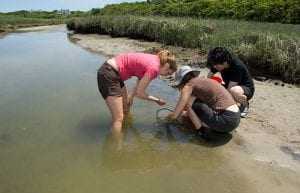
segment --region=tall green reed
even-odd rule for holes
[[[300,83],[300,36],[299,38],[300,25],[283,24],[275,23],[276,24],[229,20],[221,20],[182,18],[151,16],[142,16],[122,15],[118,16],[105,15],[101,16],[95,16],[84,18],[73,19],[67,22],[68,28],[79,33],[89,33],[110,34],[113,36],[122,36],[157,41],[165,44],[193,48],[198,48],[205,52],[216,46],[224,46],[243,59],[248,65],[253,73],[257,75],[262,75],[293,83]]]

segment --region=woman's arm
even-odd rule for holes
[[[172,121],[176,119],[181,113],[184,108],[188,102],[192,92],[192,86],[191,86],[185,85],[187,86],[184,86],[180,93],[180,96],[176,106],[174,110],[167,118],[168,121]]]
[[[146,92],[146,90],[151,81],[149,77],[146,75],[139,81],[138,82],[136,86],[136,92],[135,94],[138,98],[146,100],[153,101],[160,105],[164,105],[166,103],[165,100],[149,95]]]
[[[128,104],[131,105],[133,104],[133,99],[136,94],[137,86],[139,84],[139,80],[137,79],[136,83],[132,89],[132,90],[129,96],[128,97]]]

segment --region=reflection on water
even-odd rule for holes
[[[109,193],[128,192],[132,193],[139,192],[172,192],[176,193],[197,192],[299,192],[299,174],[284,168],[271,164],[260,163],[252,160],[246,142],[236,132],[226,135],[210,133],[211,141],[205,142],[195,136],[195,131],[191,123],[180,125],[161,126],[156,123],[155,113],[159,107],[150,102],[135,99],[131,113],[125,117],[123,135],[118,139],[112,139],[110,132],[110,115],[97,89],[96,70],[105,59],[101,56],[87,52],[68,41],[66,28],[62,28],[57,31],[48,31],[11,34],[0,39],[0,193],[14,193],[18,192],[31,193],[49,192],[79,193],[86,192],[95,193],[104,192]],[[178,94],[177,91],[167,86],[163,81],[157,79],[152,82],[148,91],[168,100],[167,108],[175,105]],[[126,83],[130,87],[136,81],[132,80]]]
[[[185,127],[189,125],[176,125],[152,128],[153,132],[146,135],[140,132],[142,130],[136,127],[133,114],[128,114],[125,118],[123,141],[123,145],[121,149],[116,144],[117,142],[112,138],[110,133],[108,133],[101,150],[101,165],[113,172],[121,173],[134,172],[141,175],[135,182],[144,183],[143,179],[149,180],[154,186],[160,183],[160,186],[155,188],[155,192],[164,192],[163,190],[171,190],[177,192],[265,192],[280,192],[288,190],[292,192],[297,192],[299,175],[276,166],[255,162],[250,159],[247,155],[247,150],[242,138],[235,132],[231,135],[227,135],[215,133],[209,133],[211,137],[209,142],[204,141],[196,137],[194,128]],[[131,188],[136,191],[135,184],[131,184]],[[149,188],[146,192],[152,192]],[[224,145],[227,147],[220,147]]]
[[[143,137],[137,128],[134,126],[132,114],[130,112],[125,118],[123,126],[124,134],[121,140],[125,140],[130,143],[124,145],[121,149],[118,147],[119,141],[113,138],[111,134],[107,135],[106,139],[102,148],[102,164],[114,170],[125,170],[132,169],[145,170],[145,171],[166,166],[171,165],[179,169],[186,169],[205,170],[219,167],[226,163],[226,159],[222,153],[222,152],[217,153],[213,151],[207,150],[199,145],[200,142],[207,143],[196,137],[196,133],[194,130],[189,132],[177,127],[167,126],[157,129],[153,135],[148,135],[148,137]],[[176,137],[181,138],[176,141]],[[178,143],[180,139],[182,143]],[[184,131],[184,133],[177,133]]]

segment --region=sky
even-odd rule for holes
[[[74,11],[78,10],[83,11],[87,11],[93,8],[101,8],[105,6],[107,4],[114,4],[124,2],[138,2],[147,1],[145,0],[0,0],[0,12],[9,12],[21,10],[32,10],[30,9],[37,10],[50,11],[64,9],[69,9],[70,11]]]

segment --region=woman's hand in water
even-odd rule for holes
[[[167,123],[170,123],[174,121],[176,119],[173,114],[174,113],[170,113],[165,119],[166,124]]]
[[[130,111],[131,106],[133,103],[133,98],[129,96],[127,99],[127,100],[123,105],[123,112],[126,113]]]
[[[127,103],[127,104],[129,107],[130,108],[132,106],[133,102],[133,97],[130,96],[132,95],[128,96]]]

